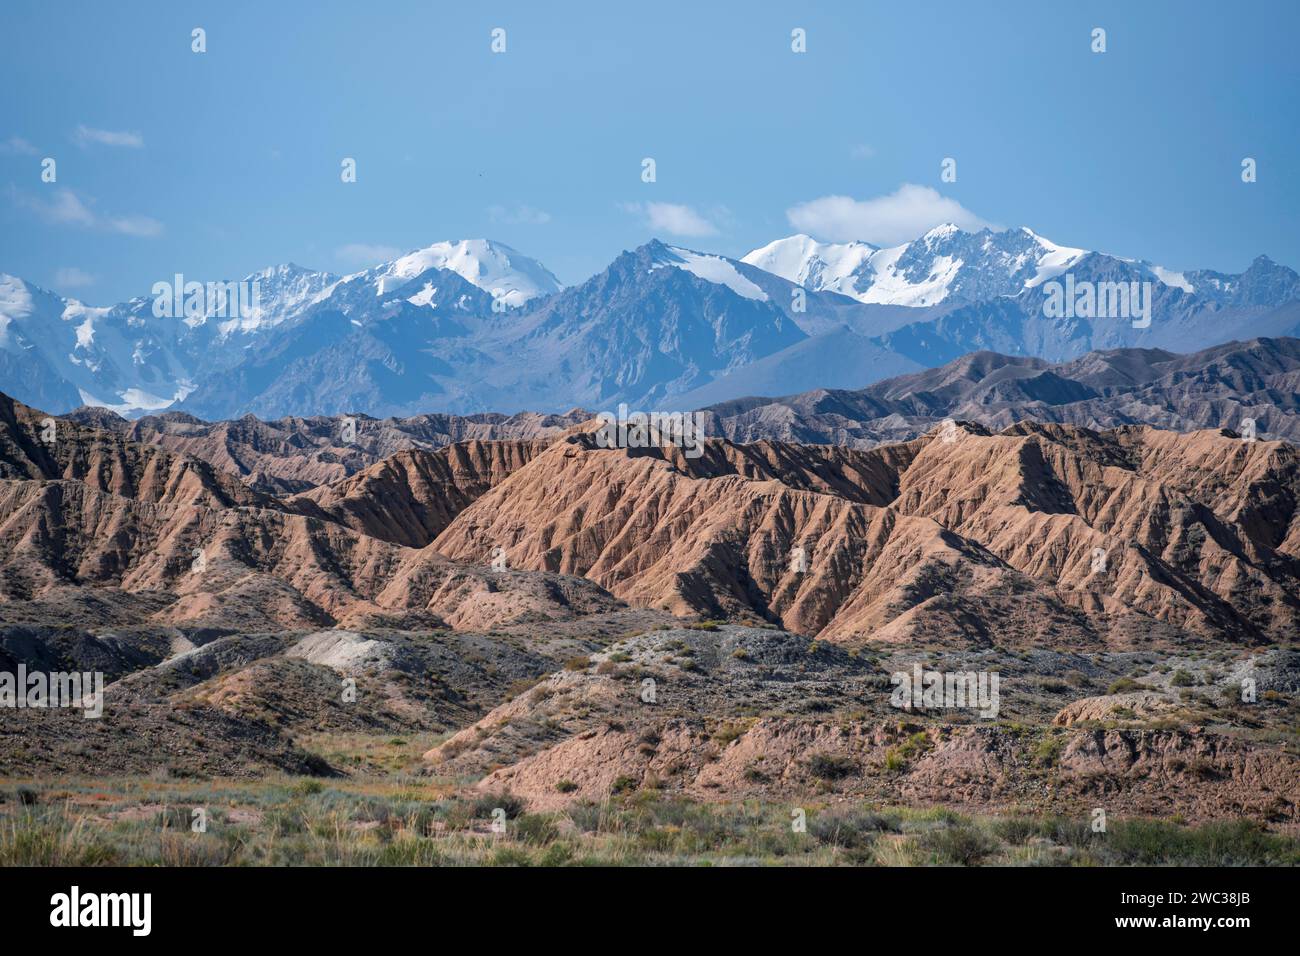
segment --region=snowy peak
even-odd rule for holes
[[[877,251],[878,247],[859,241],[841,244],[821,243],[805,234],[798,234],[771,243],[746,255],[741,261],[815,291],[829,291],[857,297],[857,281],[860,271]]]
[[[969,233],[950,223],[936,226],[914,241],[892,248],[878,248],[862,241],[842,244],[821,243],[805,235],[790,236],[751,252],[742,260],[813,290],[837,292],[865,303],[927,307],[951,300],[976,301],[1016,293],[1062,271],[1085,254],[1084,250],[1058,246],[1025,228],[997,232],[987,229]]]
[[[721,256],[696,252],[684,248],[668,246],[655,239],[643,249],[652,263],[650,267],[651,272],[666,267],[674,267],[690,273],[703,280],[718,285],[723,285],[742,297],[758,301],[768,301],[768,295],[760,287],[740,273],[731,260]]]
[[[441,269],[454,272],[475,286],[501,299],[510,307],[522,306],[533,299],[555,293],[563,287],[558,279],[539,262],[524,255],[502,243],[485,239],[469,239],[435,243],[368,271],[363,275],[377,284],[376,294],[391,292],[401,284],[431,269]]]
[[[1167,288],[1224,304],[1247,306],[1289,301],[1300,296],[1300,279],[1293,270],[1260,256],[1247,271],[1236,277],[1206,270],[1179,272],[1159,265],[1057,244],[1024,226],[999,232],[987,229],[969,233],[950,223],[935,227],[910,243],[882,249],[863,242],[823,243],[802,234],[781,239],[748,253],[741,261],[815,291],[827,291],[849,296],[863,303],[918,307],[986,301],[1031,290],[1072,270],[1111,272],[1117,270]]]
[[[218,320],[222,336],[237,332],[245,333],[272,328],[309,306],[327,297],[339,281],[339,277],[330,273],[306,269],[291,262],[264,269],[246,276],[243,281],[251,284],[256,282],[256,292],[247,311],[237,316]]]

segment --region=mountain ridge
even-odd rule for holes
[[[380,418],[437,412],[465,415],[489,409],[557,413],[576,406],[607,409],[622,403],[671,410],[708,405],[749,394],[789,394],[816,387],[847,388],[945,363],[975,350],[1036,355],[1058,363],[1104,347],[1199,348],[1217,344],[1228,331],[1240,338],[1300,334],[1300,275],[1262,255],[1238,276],[1203,269],[1183,272],[1053,243],[1028,229],[969,232],[945,225],[897,248],[822,244],[803,236],[777,241],[738,260],[654,240],[617,256],[603,272],[566,289],[539,263],[494,240],[443,241],[346,277],[284,264],[255,272],[234,285],[258,283],[257,297],[210,289],[194,309],[169,276],[162,284],[163,315],[150,296],[99,309],[9,276],[0,277],[0,387],[56,413],[89,403],[135,417],[169,409],[208,419],[363,412]],[[1142,288],[1145,319],[1053,313],[1048,300],[1062,275],[1082,287]]]

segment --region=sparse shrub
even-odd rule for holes
[[[815,753],[808,758],[807,765],[809,772],[815,777],[825,780],[837,780],[853,775],[859,771],[859,766],[857,762],[846,756],[827,753]]]
[[[611,793],[616,795],[630,792],[635,790],[637,786],[637,782],[633,777],[626,775],[619,775],[613,782],[611,786]]]
[[[873,845],[881,832],[898,832],[897,822],[875,812],[856,810],[836,810],[817,813],[809,822],[809,832],[820,844],[852,849],[865,849]]]
[[[713,632],[719,630],[722,622],[711,619],[690,623],[686,625],[687,629]]]
[[[1171,686],[1176,687],[1188,687],[1195,686],[1196,681],[1192,674],[1185,670],[1180,669],[1175,671],[1170,679]]]
[[[505,811],[506,818],[512,820],[517,818],[523,814],[525,807],[525,801],[507,792],[500,794],[480,796],[472,805],[472,814],[475,819],[482,819],[491,818],[493,810],[500,808]]]
[[[994,852],[995,846],[988,836],[981,831],[969,826],[954,826],[923,833],[919,841],[922,848],[935,856],[939,862],[953,865],[970,866],[977,865]]]
[[[523,814],[514,821],[513,830],[513,835],[515,839],[526,844],[537,846],[543,846],[553,841],[558,834],[558,828],[555,821],[551,816],[539,814]]]
[[[578,784],[570,780],[565,779],[558,781],[555,785],[555,789],[561,793],[570,793],[576,791],[578,788]]]
[[[505,699],[509,701],[530,690],[539,683],[544,677],[539,676],[537,677],[516,679],[509,684],[506,690]]]
[[[573,846],[564,842],[555,842],[548,846],[537,862],[539,866],[550,867],[565,866],[572,862],[575,854]]]
[[[718,728],[713,735],[713,740],[724,748],[737,739],[745,733],[745,726],[734,722],[727,722]]]
[[[1040,765],[1047,767],[1056,766],[1065,746],[1065,740],[1063,736],[1053,735],[1046,735],[1039,743],[1036,749],[1035,758]]]
[[[996,819],[992,824],[992,830],[998,838],[1009,844],[1020,845],[1027,843],[1030,839],[1040,835],[1040,829],[1038,824],[1035,820],[1021,817],[1010,817]]]
[[[530,854],[524,849],[513,847],[501,847],[495,851],[488,861],[488,865],[496,867],[527,867],[531,865],[532,861]]]

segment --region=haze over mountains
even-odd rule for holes
[[[1137,347],[1185,351],[1235,339],[1300,333],[1300,276],[1262,256],[1239,276],[1203,270],[1183,272],[1052,243],[1027,229],[969,232],[946,225],[898,248],[823,244],[802,235],[779,240],[738,260],[652,241],[615,259],[602,273],[566,289],[540,263],[500,243],[484,240],[439,243],[346,278],[285,264],[249,276],[261,292],[256,308],[235,317],[210,314],[156,317],[151,294],[111,307],[91,307],[7,275],[0,276],[0,389],[51,412],[98,404],[132,416],[170,408],[208,419],[359,413],[382,417],[425,413],[564,412],[576,406],[600,411],[624,401],[634,407],[687,410],[752,395],[784,395],[817,388],[861,388],[878,380],[934,367],[980,349],[1065,363],[1092,350]],[[1125,318],[1050,318],[1043,309],[1046,285],[1068,272],[1078,282],[1150,282],[1152,324],[1137,329]]]

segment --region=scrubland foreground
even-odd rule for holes
[[[1182,821],[1138,818],[1113,819],[1103,833],[1093,830],[1089,817],[1042,814],[966,814],[945,808],[883,807],[858,800],[819,797],[807,802],[805,831],[792,827],[792,807],[767,800],[710,802],[646,791],[566,804],[562,810],[534,811],[509,794],[467,794],[450,785],[362,777],[341,781],[280,777],[257,780],[164,781],[138,778],[74,780],[38,785],[4,783],[5,801],[0,807],[0,866],[663,866],[667,865],[906,866],[1290,866],[1300,863],[1300,840],[1245,819],[1190,825]],[[193,832],[196,809],[206,815],[206,832]],[[496,833],[494,815],[504,815]]]

